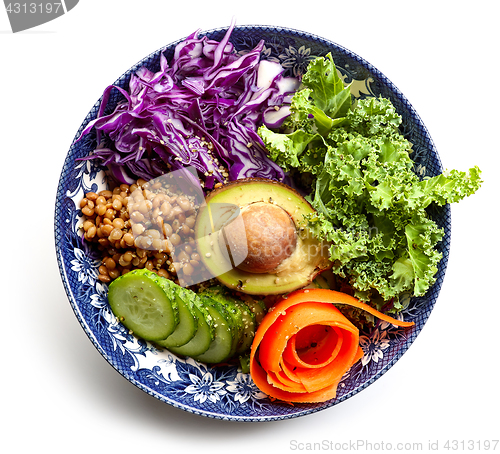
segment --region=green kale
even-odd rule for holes
[[[475,166],[467,172],[452,171],[430,178],[420,179],[413,171],[414,163],[411,158],[412,146],[400,132],[401,118],[389,99],[373,97],[355,101],[337,73],[332,56],[311,61],[303,80],[304,87],[293,96],[290,116],[281,131],[272,131],[263,125],[258,131],[272,159],[287,171],[312,174],[313,180],[312,191],[307,197],[318,213],[309,218],[309,227],[315,236],[326,240],[330,245],[330,256],[333,272],[349,281],[357,297],[370,302],[379,309],[392,301],[395,313],[401,309],[400,296],[408,292],[416,296],[423,296],[433,284],[441,256],[437,247],[444,233],[429,216],[426,209],[432,204],[442,205],[458,201],[476,192],[482,183],[479,169]]]

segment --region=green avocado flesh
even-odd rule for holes
[[[207,196],[205,205],[198,214],[195,229],[198,251],[204,264],[211,274],[227,287],[244,293],[256,295],[271,295],[286,293],[308,285],[317,274],[329,267],[327,248],[309,233],[304,216],[316,213],[308,202],[296,191],[284,184],[270,180],[254,178],[234,181],[214,191]],[[232,222],[241,222],[238,216],[253,204],[268,205],[281,208],[287,213],[296,230],[296,243],[292,252],[273,269],[265,272],[254,272],[243,269],[233,260],[235,256],[235,245],[227,243],[227,226]],[[248,240],[249,249],[252,239]],[[244,228],[248,231],[246,223]]]

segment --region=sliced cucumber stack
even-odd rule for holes
[[[112,310],[119,320],[139,337],[157,344],[168,349],[174,354],[191,357],[199,361],[212,364],[228,361],[234,356],[243,354],[249,350],[255,333],[257,322],[257,315],[262,315],[263,308],[257,303],[253,306],[230,296],[223,288],[218,286],[198,294],[148,270],[133,270],[113,281],[109,286],[108,299]]]

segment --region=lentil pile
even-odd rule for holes
[[[194,231],[198,206],[188,195],[172,192],[172,188],[165,184],[161,180],[148,182],[141,179],[130,185],[122,184],[113,189],[86,193],[80,204],[80,208],[83,216],[83,233],[85,240],[95,243],[102,256],[102,263],[99,268],[98,280],[106,284],[133,269],[146,268],[164,277],[171,279],[181,286],[186,286],[185,278],[198,273],[204,281],[211,277],[205,271],[196,250]]]

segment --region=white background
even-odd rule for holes
[[[372,443],[421,443],[426,450],[430,440],[442,447],[447,440],[500,439],[499,345],[500,297],[498,220],[499,156],[499,74],[496,2],[479,0],[472,2],[359,0],[355,2],[320,1],[300,2],[245,1],[83,0],[71,11],[59,19],[18,34],[11,33],[6,13],[0,9],[0,52],[1,252],[1,408],[4,419],[0,427],[0,450],[11,453],[33,452],[70,453],[142,452],[171,453],[188,447],[188,452],[254,452],[285,453],[307,447],[294,443],[366,441]],[[73,313],[59,277],[53,241],[53,218],[56,189],[63,161],[78,127],[105,87],[144,56],[200,28],[209,29],[228,25],[234,15],[238,25],[255,24],[287,26],[323,36],[358,54],[378,68],[406,95],[429,129],[445,167],[465,170],[476,164],[483,170],[484,184],[476,195],[452,207],[452,245],[447,275],[437,304],[423,331],[403,358],[377,382],[342,404],[308,416],[285,421],[262,423],[230,423],[193,415],[166,405],[140,391],[115,372],[92,346]]]

